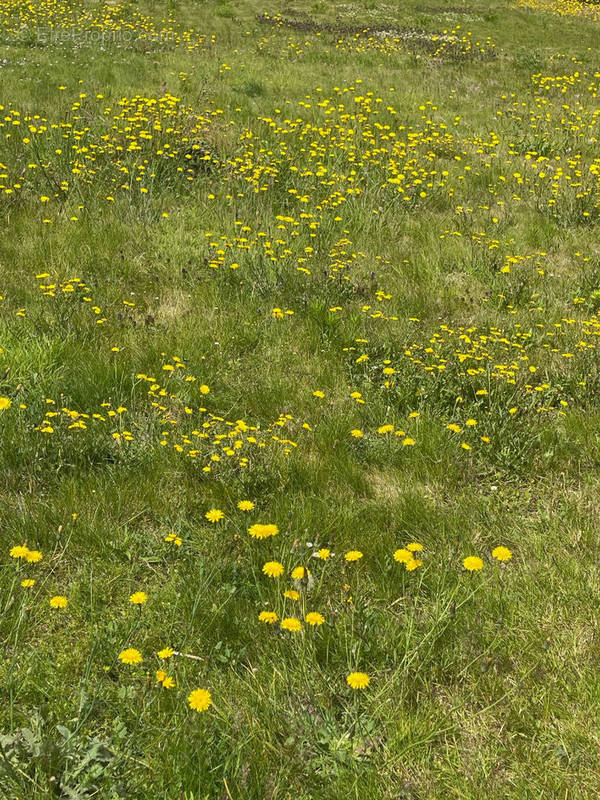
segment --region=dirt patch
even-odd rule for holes
[[[276,27],[284,27],[304,32],[327,33],[338,35],[363,35],[368,36],[377,33],[386,33],[400,38],[418,35],[429,36],[426,31],[408,28],[392,28],[388,25],[372,25],[368,23],[364,25],[351,25],[322,23],[312,19],[307,15],[302,15],[302,18],[291,18],[277,15],[273,17],[266,13],[256,15],[256,19],[259,24],[264,24]]]
[[[363,25],[319,22],[306,15],[298,14],[297,18],[278,14],[273,17],[266,12],[255,16],[260,25],[269,25],[276,28],[286,28],[305,33],[330,34],[334,42],[339,43],[340,37],[389,39],[397,43],[408,44],[407,51],[416,54],[425,54],[435,59],[455,61],[480,60],[489,60],[496,57],[489,48],[472,47],[453,35],[437,33],[415,28],[399,28],[388,25],[373,25],[367,22]]]
[[[474,12],[470,7],[462,6],[464,7],[452,6],[448,7],[422,6],[415,9],[416,13],[435,15],[442,14],[460,14],[469,15]]]

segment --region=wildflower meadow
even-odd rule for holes
[[[600,368],[600,5],[576,0],[405,0],[122,0],[0,0],[0,800],[588,800],[600,796],[599,654]]]

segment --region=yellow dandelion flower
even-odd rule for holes
[[[258,620],[267,624],[273,624],[278,621],[278,616],[275,612],[271,611],[260,611]]]
[[[224,512],[221,510],[212,508],[205,515],[206,519],[212,523],[216,523],[225,517]]]
[[[357,690],[361,690],[367,688],[370,682],[370,677],[366,673],[360,672],[353,672],[348,675],[346,679],[347,683],[352,689]]]
[[[133,648],[127,648],[119,653],[118,658],[125,664],[132,665],[140,663],[143,661],[141,653],[137,649]]]
[[[61,609],[65,608],[68,604],[68,599],[64,596],[54,596],[49,600],[51,608]]]
[[[254,509],[255,505],[252,501],[246,500],[242,500],[238,502],[237,506],[239,510],[244,511],[250,511]]]
[[[12,547],[9,553],[10,557],[15,558],[20,558],[25,559],[30,550],[24,545],[20,546],[16,546]]]
[[[409,561],[413,558],[412,553],[408,548],[402,548],[395,551],[393,555],[395,561],[399,563],[405,563]]]
[[[322,614],[318,612],[310,612],[305,615],[305,620],[309,625],[314,626],[319,626],[324,624],[325,620]]]
[[[291,589],[292,590],[287,590],[283,592],[283,596],[288,599],[295,600],[293,601],[298,600],[300,596],[298,591]]]
[[[21,586],[25,588],[29,588],[33,586],[35,584],[35,580],[31,579],[23,579],[25,580],[21,581]]]
[[[317,553],[318,558],[323,559],[321,560],[326,560],[330,557],[331,553],[330,549],[325,548],[321,548]]]
[[[284,570],[284,566],[280,562],[274,561],[269,561],[264,564],[262,568],[262,572],[266,575],[271,578],[278,578],[283,574]]]
[[[293,632],[297,632],[302,630],[302,624],[299,619],[293,617],[289,617],[283,619],[280,624],[282,629],[287,630]]]
[[[362,430],[358,429],[354,429],[350,431],[351,435],[355,438],[360,438],[364,437],[364,434]]]
[[[148,597],[146,593],[142,591],[136,591],[129,597],[129,601],[133,604],[137,605],[141,605],[147,602]]]
[[[405,562],[405,567],[406,571],[412,571],[416,569],[420,566],[422,565],[422,561],[418,559],[412,558],[411,559]]]
[[[5,410],[11,407],[12,406],[12,402],[9,398],[5,397],[0,397],[0,410]]]
[[[161,683],[163,687],[169,689],[174,687],[175,683],[173,678],[168,676],[164,670],[160,669],[156,671],[156,682]]]
[[[464,568],[468,571],[477,571],[483,569],[483,561],[480,557],[474,556],[468,556],[463,560],[463,564]]]
[[[212,704],[212,698],[209,691],[201,688],[199,688],[192,691],[188,697],[188,701],[190,708],[199,712],[206,711]]]
[[[308,576],[309,572],[304,566],[298,566],[292,570],[291,574],[292,580],[300,580]]]
[[[158,657],[164,659],[171,658],[174,654],[174,649],[170,647],[166,647],[158,651],[157,652]]]
[[[507,547],[503,546],[497,546],[492,552],[492,557],[500,561],[509,561],[512,557],[512,552]]]
[[[260,539],[266,538],[278,534],[279,530],[276,524],[266,524],[256,523],[249,527],[248,531],[253,538]]]
[[[27,562],[32,563],[36,563],[42,560],[43,556],[40,551],[34,550],[36,551],[28,551],[24,557]]]
[[[344,557],[347,562],[353,562],[357,561],[363,557],[363,552],[356,550],[351,550],[346,553]]]

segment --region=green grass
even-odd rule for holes
[[[0,610],[0,799],[290,800],[598,797],[597,651],[600,376],[597,357],[600,303],[597,13],[572,1],[456,5],[380,3],[137,2],[122,5],[0,1]],[[393,555],[412,541],[422,545],[417,568],[408,571]],[[210,691],[213,705],[199,714],[186,700],[197,687]],[[279,534],[259,541],[248,533],[254,523],[275,523]],[[22,543],[44,556],[35,564],[9,554]],[[345,678],[357,670],[371,677],[365,690],[352,690]],[[127,665],[118,658],[127,647],[141,651],[142,663]],[[267,560],[284,565],[279,579],[262,574]],[[300,633],[280,628],[286,616],[302,621]],[[481,571],[462,567],[467,555],[483,559]],[[491,555],[500,544],[513,553],[503,564]],[[157,669],[175,679],[170,690],[156,681]],[[258,621],[262,610],[278,614],[275,625]],[[312,628],[304,619],[313,610],[325,623]],[[138,590],[149,597],[139,608],[128,600]],[[205,517],[210,508],[225,512],[216,524]],[[290,575],[300,565],[311,570],[302,580]]]

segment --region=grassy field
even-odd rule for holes
[[[600,7],[567,0],[474,0],[465,6],[414,0],[405,3],[230,0],[102,3],[72,0],[0,0],[0,799],[5,800],[369,800],[597,798],[600,792],[598,515],[600,511],[600,102]]]

